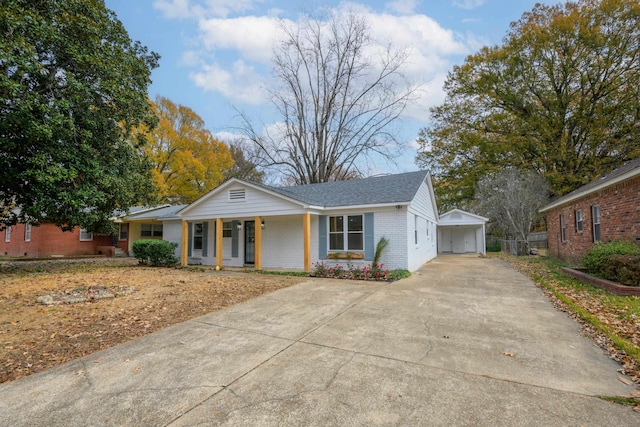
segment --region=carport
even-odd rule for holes
[[[485,235],[485,225],[489,218],[487,218],[464,211],[458,209],[454,209],[440,216],[437,230],[438,240],[438,253],[453,253],[457,254],[470,253],[475,253],[486,254]]]

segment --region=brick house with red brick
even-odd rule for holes
[[[56,256],[71,256],[103,254],[108,255],[113,255],[113,238],[109,235],[97,235],[78,228],[71,231],[63,231],[55,225],[50,223],[45,223],[38,226],[27,224],[18,224],[6,227],[4,231],[0,233],[0,255],[13,256],[21,256],[32,258],[42,258]]]
[[[640,159],[636,159],[602,177],[583,186],[543,207],[540,211],[546,215],[549,255],[572,262],[579,263],[582,257],[595,242],[607,242],[613,240],[634,240],[640,243]]]

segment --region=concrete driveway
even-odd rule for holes
[[[619,366],[580,333],[579,325],[551,305],[534,284],[499,260],[465,256],[443,256],[426,265],[411,278],[390,284],[316,279],[219,311],[30,377],[0,386],[0,424],[8,426],[84,426],[303,425],[322,426],[345,425],[510,425],[562,425],[583,426],[640,425],[640,414],[595,396],[628,396],[635,388],[620,382]]]

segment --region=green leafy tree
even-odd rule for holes
[[[433,125],[420,133],[421,149],[416,161],[419,165],[432,171],[444,207],[465,206],[473,197],[475,184],[486,174],[509,166],[536,171],[548,180],[552,196],[562,195],[590,181],[629,160],[640,156],[640,7],[638,0],[581,0],[555,6],[537,5],[514,23],[500,46],[487,47],[468,57],[463,65],[454,67],[445,84],[446,102],[432,110]]]
[[[0,223],[11,224],[17,221],[52,222],[66,229],[81,226],[93,231],[104,229],[114,209],[126,209],[132,205],[146,200],[146,196],[153,193],[148,164],[137,141],[131,139],[131,128],[142,122],[153,127],[154,119],[147,93],[151,70],[157,66],[158,55],[130,39],[121,22],[100,0],[0,0]]]

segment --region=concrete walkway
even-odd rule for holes
[[[579,326],[553,306],[530,281],[499,260],[462,256],[442,256],[426,265],[411,278],[390,284],[315,279],[193,320],[39,374],[0,386],[0,424],[8,426],[153,426],[238,425],[263,426],[290,425],[332,426],[337,425],[460,425],[623,426],[640,425],[640,413],[594,396],[629,395],[634,388],[619,381],[618,366],[588,339],[580,335]]]

